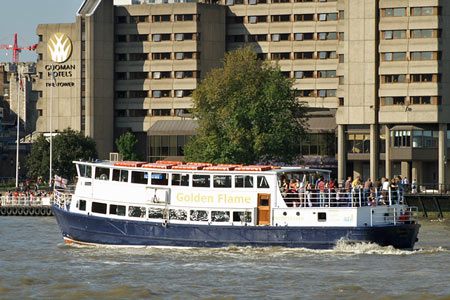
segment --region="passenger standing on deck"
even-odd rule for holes
[[[305,194],[305,182],[301,181],[298,178],[297,181],[297,189],[299,196],[299,204],[301,208],[303,205],[303,201]]]
[[[366,203],[367,199],[369,196],[373,186],[372,182],[370,178],[369,178],[365,181],[363,191],[363,196],[364,206]]]
[[[382,201],[381,199],[382,204],[386,204],[386,200],[389,192],[390,185],[389,180],[388,178],[384,178],[384,180],[382,188]]]
[[[336,192],[335,188],[336,188],[335,182],[333,178],[331,178],[329,184],[328,183],[329,195],[329,199],[331,203],[336,202]],[[330,206],[332,205],[334,204],[330,204]]]
[[[373,187],[374,191],[374,195],[377,200],[380,198],[380,191],[382,186],[381,179],[379,178],[374,182]]]
[[[348,178],[344,185],[345,191],[347,193],[348,199],[348,206],[352,206],[350,204],[352,200],[352,179],[353,178],[349,177]]]
[[[324,207],[325,205],[325,189],[326,185],[324,179],[323,181],[323,177],[320,177],[317,186],[318,191],[319,189],[319,195],[320,207]]]
[[[311,207],[312,207],[311,197],[312,187],[310,183],[308,182],[310,181],[306,181],[305,188],[306,190],[305,194],[306,192],[306,199],[308,203],[308,206]],[[305,205],[306,207],[306,202]]]

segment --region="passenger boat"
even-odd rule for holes
[[[207,163],[185,163],[161,160],[156,163],[99,161],[93,162],[75,161],[78,177],[75,191],[55,191],[55,199],[52,209],[66,243],[138,246],[181,246],[204,247],[248,246],[255,247],[272,246],[326,249],[334,247],[340,240],[352,243],[367,242],[404,249],[413,249],[420,226],[417,222],[417,208],[404,205],[401,193],[380,196],[370,204],[361,190],[344,191],[338,188],[319,191],[302,188],[292,191],[283,189],[283,180],[298,179],[300,186],[307,181],[313,182],[322,176],[324,180],[330,180],[330,171],[319,169],[264,166],[218,165]]]

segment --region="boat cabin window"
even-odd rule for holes
[[[231,175],[214,175],[213,178],[213,184],[215,188],[231,188]]]
[[[214,222],[229,222],[230,220],[230,212],[228,211],[211,211],[211,221]]]
[[[168,185],[168,174],[166,173],[152,173],[151,176],[151,184],[154,185]]]
[[[128,170],[114,169],[113,168],[113,173],[112,180],[115,181],[124,182],[128,182]]]
[[[110,169],[108,168],[106,168],[96,167],[95,172],[95,179],[102,180],[109,180],[110,173]]]
[[[253,176],[247,175],[236,175],[235,178],[235,188],[253,188]]]
[[[163,209],[161,208],[149,208],[148,213],[148,218],[153,219],[163,219]]]
[[[326,222],[326,212],[318,212],[318,221],[321,222]]]
[[[190,221],[208,221],[208,212],[203,210],[191,210],[190,213]]]
[[[129,206],[128,215],[130,217],[135,217],[144,218],[146,215],[146,208],[144,207],[133,206]]]
[[[172,174],[172,185],[175,186],[189,186],[189,174]]]
[[[198,175],[194,174],[193,177],[193,187],[210,187],[210,175]]]
[[[86,211],[86,200],[78,200],[77,204],[77,208],[81,211]]]
[[[269,185],[267,180],[265,176],[257,176],[257,180],[258,186],[256,187],[261,188],[269,188]]]
[[[148,182],[148,173],[146,172],[132,171],[131,174],[131,182],[134,183],[143,184],[147,184]]]
[[[92,176],[92,168],[91,166],[83,165],[78,165],[79,167],[80,176],[83,177],[87,178],[91,178]]]
[[[125,206],[119,205],[114,205],[112,204],[110,205],[109,214],[121,216],[125,216],[126,208]]]
[[[187,214],[186,210],[180,209],[170,209],[169,212],[169,219],[172,220],[187,220]]]
[[[233,222],[251,222],[252,220],[251,212],[238,211],[234,211],[233,214]]]
[[[107,205],[106,203],[92,202],[92,207],[91,211],[94,213],[106,214],[107,210]]]

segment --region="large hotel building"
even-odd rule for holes
[[[284,75],[295,79],[298,101],[304,102],[311,110],[310,135],[299,145],[299,153],[311,164],[337,162],[339,181],[349,176],[375,179],[399,175],[422,183],[449,184],[447,149],[450,144],[450,32],[449,28],[450,2],[446,0],[228,0],[202,2],[163,0],[85,0],[77,13],[76,22],[71,24],[42,24],[36,29],[39,38],[37,72],[38,79],[33,88],[38,91],[36,131],[49,133],[50,115],[53,121],[53,129],[62,130],[68,127],[82,131],[96,140],[100,155],[105,159],[113,149],[115,138],[127,131],[133,132],[140,140],[140,147],[150,160],[182,155],[182,147],[194,132],[196,123],[188,117],[192,105],[191,93],[212,68],[220,67],[225,52],[250,44],[262,59],[277,60]],[[52,114],[48,111],[53,101]]]

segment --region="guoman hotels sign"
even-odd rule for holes
[[[45,70],[47,71],[47,75],[50,80],[46,85],[48,86],[63,87],[72,87],[76,84],[73,82],[63,82],[59,79],[67,78],[71,78],[74,76],[74,72],[76,68],[76,64],[63,64],[68,61],[72,54],[73,47],[72,42],[67,34],[58,32],[53,34],[50,38],[47,43],[47,51],[50,58],[55,64],[45,65]]]

